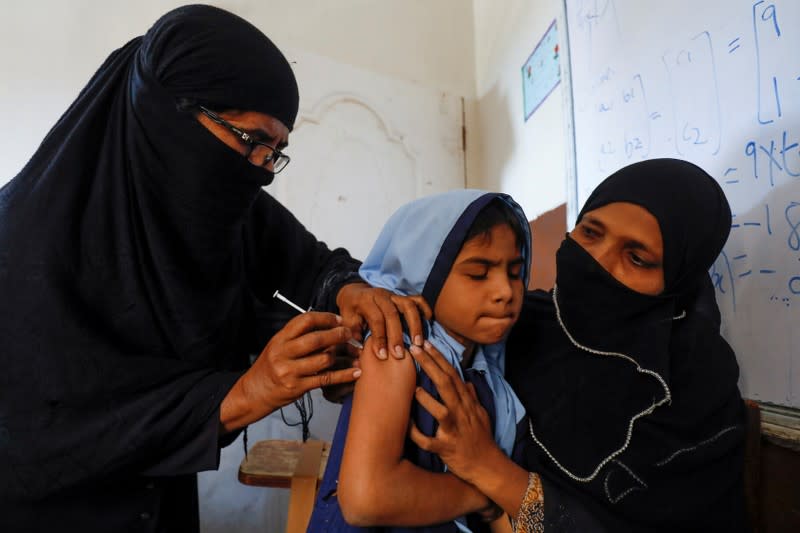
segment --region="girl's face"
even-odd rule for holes
[[[452,336],[469,350],[475,344],[492,344],[502,340],[516,321],[520,312],[524,290],[522,275],[524,261],[512,230],[507,224],[500,224],[492,227],[488,235],[477,235],[463,245],[442,288],[434,308],[434,317]]]
[[[657,295],[664,291],[663,248],[662,236],[657,219],[643,207],[628,202],[615,202],[585,213],[570,235],[581,246],[617,280],[636,292],[649,295]]]

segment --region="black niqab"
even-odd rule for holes
[[[271,114],[291,129],[297,112],[298,94],[295,78],[285,57],[258,29],[237,16],[214,7],[194,5],[170,11],[147,32],[111,54],[42,143],[26,167],[0,191],[0,510],[0,524],[49,527],[43,519],[76,530],[127,531],[145,515],[157,522],[168,510],[140,488],[154,479],[174,479],[217,467],[219,403],[248,363],[248,355],[261,351],[272,332],[292,315],[282,306],[273,309],[271,294],[277,288],[296,301],[310,305],[315,289],[333,287],[330,274],[344,264],[356,268],[345,251],[332,252],[304,229],[291,214],[261,189],[273,176],[221,142],[197,121],[187,102],[200,102],[216,110],[236,109]],[[187,532],[197,520],[196,509],[174,517]]]
[[[601,183],[590,195],[578,216],[578,221],[588,212],[614,202],[629,202],[645,208],[657,219],[662,233],[664,249],[665,296],[678,296],[696,289],[696,284],[708,270],[719,254],[727,239],[731,226],[731,214],[729,205],[719,184],[704,171],[695,165],[685,161],[673,159],[653,159],[624,167]]]
[[[730,524],[744,528],[743,515],[729,506],[742,503],[741,488],[744,410],[737,386],[738,368],[734,354],[719,332],[720,319],[707,271],[720,252],[730,230],[731,212],[719,185],[699,167],[679,160],[657,159],[630,165],[600,183],[578,216],[613,202],[631,202],[644,208],[657,218],[664,243],[665,291],[656,297],[635,292],[615,279],[579,245],[568,236],[557,253],[557,281],[552,293],[529,293],[520,321],[509,340],[508,378],[531,416],[531,441],[528,451],[528,466],[602,516],[608,530],[648,530],[714,527]]]

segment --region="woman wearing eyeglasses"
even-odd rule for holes
[[[290,66],[278,49],[255,27],[228,12],[205,6],[184,6],[165,15],[146,33],[111,54],[44,140],[25,168],[0,192],[0,531],[196,531],[198,527],[196,472],[217,468],[221,446],[233,440],[237,431],[320,385],[356,380],[358,369],[331,371],[332,347],[360,334],[360,324],[368,322],[381,356],[403,340],[398,314],[403,314],[414,336],[422,335],[416,302],[353,282],[358,264],[342,249],[330,251],[263,189],[290,160],[283,152],[298,109],[298,89]],[[276,289],[298,304],[342,313],[309,312],[295,317],[285,304],[272,298]],[[251,367],[249,355],[261,354]]]

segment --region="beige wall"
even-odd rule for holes
[[[256,5],[251,20],[263,28],[268,28],[278,44],[300,48],[349,64],[390,76],[431,86],[459,96],[472,96],[474,91],[473,30],[472,4],[470,0],[287,0],[267,2],[282,5],[277,11],[284,20],[277,24],[273,10],[261,9],[262,1],[238,2]]]
[[[519,199],[531,219],[565,201],[565,147],[563,84],[557,88],[526,123],[523,119],[520,68],[552,20],[561,12],[561,0],[290,0],[216,0],[215,4],[240,14],[264,30],[280,47],[306,50],[345,63],[465,97],[467,134],[467,184],[471,186],[509,192]],[[110,51],[143,32],[164,12],[185,2],[170,0],[72,0],[68,2],[52,0],[34,3],[4,2],[3,13],[6,23],[0,35],[0,111],[6,123],[24,124],[23,128],[0,128],[0,185],[12,177],[30,157],[38,143]]]
[[[473,17],[471,0],[212,0],[208,2],[239,14],[261,28],[280,47],[304,50],[385,75],[419,83],[459,96],[474,97]],[[131,38],[144,33],[157,18],[171,8],[191,2],[171,0],[49,0],[34,2],[2,0],[3,30],[0,34],[0,113],[5,124],[14,123],[22,127],[0,128],[0,185],[14,176],[32,154],[39,142],[110,52]]]
[[[552,21],[561,14],[561,0],[506,0],[501,3],[490,0],[474,0],[476,98],[467,104],[467,156],[468,182],[470,186],[498,190],[512,194],[521,204],[531,219],[566,201],[566,147],[564,122],[564,84],[559,85],[525,123],[523,109],[521,68]],[[563,44],[563,28],[559,25],[559,34]]]
[[[560,0],[314,0],[216,0],[215,4],[240,14],[262,28],[280,47],[306,50],[368,70],[433,87],[466,98],[467,185],[509,192],[520,200],[531,219],[565,201],[565,145],[562,83],[527,122],[523,121],[520,68],[561,7]],[[4,31],[0,33],[0,113],[6,122],[24,126],[0,129],[0,184],[11,178],[29,158],[40,141],[109,52],[145,30],[165,11],[186,2],[171,0],[70,0],[51,0],[33,3],[3,2]]]

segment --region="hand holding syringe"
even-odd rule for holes
[[[295,309],[301,313],[305,313],[308,311],[299,306],[281,294],[277,289],[273,295],[273,297],[282,301]],[[357,340],[351,338],[346,342],[352,346],[360,350],[364,349],[363,348],[363,344]]]
[[[270,338],[261,353],[226,395],[220,407],[220,422],[224,432],[240,429],[293,402],[312,389],[322,388],[324,394],[356,380],[361,374],[361,368],[342,368],[337,365],[339,355],[334,348],[346,342],[362,351],[363,344],[351,338],[351,327],[361,327],[357,318],[366,323],[372,332],[372,348],[378,358],[387,359],[386,345],[394,346],[393,355],[402,358],[403,328],[398,315],[405,317],[410,335],[418,346],[423,343],[421,318],[429,319],[432,312],[421,296],[404,297],[360,283],[350,283],[339,290],[337,302],[344,316],[337,316],[331,313],[309,313],[275,291],[274,296],[304,315],[290,321]],[[349,350],[342,350],[342,357],[353,356]],[[393,308],[397,313],[387,312]]]
[[[352,337],[350,329],[342,324],[343,318],[332,313],[309,313],[303,312],[302,316],[295,317],[270,337],[261,352],[228,392],[220,405],[220,423],[224,432],[240,429],[295,401],[308,391],[323,387],[329,387],[350,383],[362,374],[359,368],[344,368],[336,365],[338,357],[337,348]]]

